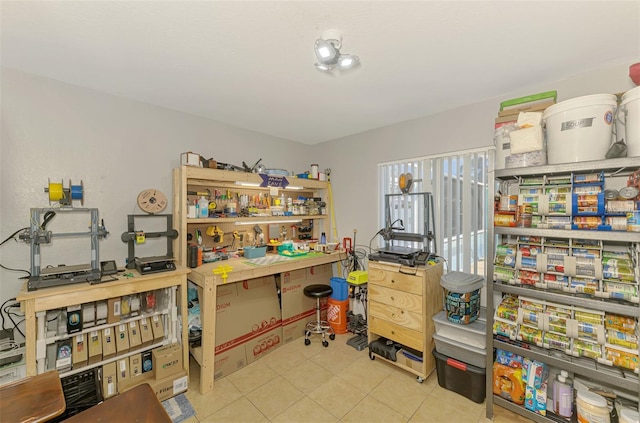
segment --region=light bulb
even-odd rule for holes
[[[358,57],[350,54],[344,54],[346,55],[341,55],[339,61],[339,67],[343,69],[348,69],[354,66],[358,61]]]

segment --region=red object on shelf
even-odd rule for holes
[[[640,62],[630,65],[629,72],[629,76],[634,83],[639,86],[640,86]]]

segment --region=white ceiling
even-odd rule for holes
[[[197,115],[247,129],[303,143],[314,144],[520,91],[529,85],[544,83],[615,63],[632,63],[640,58],[640,1],[253,1],[57,1],[1,1],[2,65],[69,83]],[[327,29],[339,29],[343,34],[343,52],[357,54],[363,65],[347,73],[327,76],[314,68],[313,42]]]

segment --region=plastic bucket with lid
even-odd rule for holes
[[[446,274],[441,277],[440,283],[444,290],[444,306],[448,320],[454,323],[466,325],[475,321],[479,316],[481,305],[480,291],[483,285],[484,279],[479,276],[462,272],[455,271]]]
[[[547,146],[547,158],[549,164],[598,160],[604,159],[612,139],[612,129],[617,100],[616,96],[611,94],[595,94],[567,100],[548,107],[543,114],[543,120],[546,126]]]
[[[578,390],[576,398],[577,421],[581,423],[610,423],[610,415],[606,399],[597,393],[585,390]]]
[[[624,115],[624,120],[625,134],[624,138],[627,145],[627,156],[629,157],[640,156],[640,85],[628,91],[622,96],[620,113]]]

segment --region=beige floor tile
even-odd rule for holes
[[[410,422],[415,423],[462,421],[477,422],[484,413],[485,409],[484,403],[478,404],[456,393],[437,386],[436,385],[431,393],[412,416]]]
[[[256,389],[270,381],[276,378],[279,375],[271,369],[262,359],[260,359],[237,371],[227,376],[226,379],[230,381],[241,393],[246,394]]]
[[[307,360],[316,353],[316,352],[306,348],[303,342],[302,337],[282,346],[259,360],[264,362],[266,364],[279,375],[293,367],[298,365]]]
[[[215,413],[203,419],[199,419],[199,423],[260,423],[269,421],[249,400],[243,397],[221,409]]]
[[[311,360],[335,374],[339,374],[342,372],[358,358],[357,356],[349,353],[340,349],[328,347],[323,351],[311,357]],[[313,348],[313,345],[309,346]]]
[[[338,418],[342,418],[347,413],[361,400],[366,396],[366,393],[355,386],[342,379],[337,376],[333,376],[330,380],[319,386],[307,396],[319,404],[332,414]]]
[[[361,422],[374,423],[380,422],[389,423],[394,423],[407,422],[408,418],[398,413],[384,404],[375,399],[370,396],[367,396],[357,404],[340,420],[345,423],[363,423]]]
[[[369,393],[386,378],[389,377],[389,373],[386,369],[382,369],[378,366],[374,366],[368,358],[365,360],[356,360],[349,366],[342,371],[338,376],[367,393]]]
[[[406,379],[402,379],[397,377],[388,377],[375,387],[369,395],[399,413],[408,418],[412,416],[429,395],[430,390],[421,383],[407,379],[412,376],[409,372]]]
[[[339,420],[321,406],[309,398],[305,396],[271,421],[275,423],[325,423],[338,422]]]
[[[307,394],[311,392],[334,376],[330,371],[312,361],[308,360],[301,364],[290,369],[281,375],[304,393]]]
[[[269,419],[273,418],[301,399],[304,395],[300,390],[281,376],[278,376],[267,383],[247,394],[246,398],[261,412]]]
[[[199,420],[208,416],[242,397],[242,393],[226,378],[215,381],[214,388],[210,393],[203,395],[200,394],[197,386],[192,387],[187,391],[186,395],[195,411]]]

